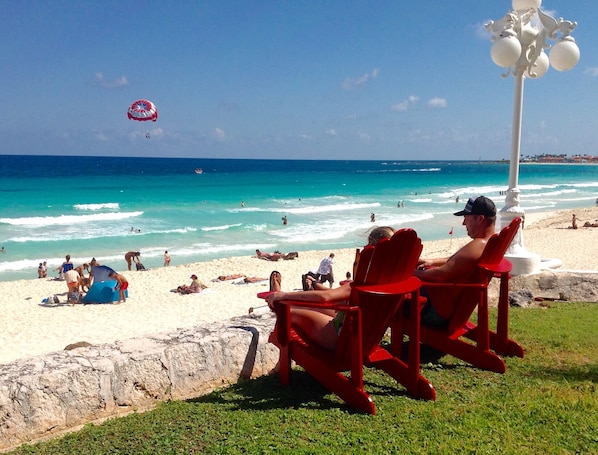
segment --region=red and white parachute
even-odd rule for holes
[[[155,122],[158,117],[158,111],[156,106],[152,102],[147,100],[142,99],[136,101],[132,103],[128,110],[127,114],[129,119],[139,121],[151,121]]]
[[[151,121],[156,122],[158,117],[158,112],[157,108],[151,101],[142,99],[133,102],[129,108],[127,114],[128,118],[132,120],[139,121]],[[145,135],[149,140],[150,134],[148,130]]]

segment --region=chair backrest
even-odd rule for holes
[[[413,229],[400,229],[389,239],[382,239],[374,246],[368,245],[360,252],[354,276],[354,283],[358,285],[382,284],[400,281],[411,276],[416,266],[423,247],[421,241]]]
[[[374,246],[367,246],[361,252],[352,286],[383,284],[398,282],[410,278],[413,274],[422,250],[422,244],[415,231],[411,229],[400,229],[389,239],[382,239]],[[362,294],[352,289],[350,303],[360,307],[362,318],[363,353],[366,355],[379,344],[392,318],[402,302],[402,298],[393,295],[389,296],[375,296]],[[337,346],[342,350],[342,346],[347,345],[349,333],[343,329]]]
[[[521,223],[521,218],[515,218],[509,225],[504,227],[500,232],[495,234],[489,238],[481,256],[477,263],[478,273],[473,275],[475,277],[468,283],[477,283],[486,286],[493,276],[489,274],[489,270],[497,270],[505,267],[504,263],[508,262],[503,258],[516,233]],[[450,319],[449,330],[453,331],[463,326],[468,322],[471,315],[479,303],[479,289],[465,289],[454,295],[455,302],[454,306],[455,308],[454,312]],[[509,267],[511,263],[506,263]]]
[[[509,225],[504,227],[499,234],[494,234],[488,241],[478,262],[479,265],[486,264],[484,265],[498,264],[502,261],[505,254],[515,236],[522,221],[521,218],[514,218]]]

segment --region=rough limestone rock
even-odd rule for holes
[[[217,388],[269,373],[278,361],[278,349],[266,341],[274,325],[274,317],[269,313],[232,319],[223,323],[215,323],[208,327],[200,327],[117,342],[113,344],[91,345],[85,342],[69,345],[67,350],[23,360],[0,366],[0,450],[77,429],[84,424],[119,415],[151,409],[159,402],[174,399],[186,399],[206,394]]]
[[[520,290],[514,291],[509,293],[509,305],[519,307],[527,307],[533,304],[534,300],[534,297],[532,292],[528,290]]]
[[[531,291],[534,297],[543,298],[549,300],[563,300],[577,302],[598,302],[598,273],[582,273],[551,271],[544,271],[538,274],[513,277],[510,282],[510,290],[515,291],[525,289]]]
[[[538,274],[529,275],[513,276],[510,280],[509,285],[510,297],[517,296],[521,296],[520,291],[526,291],[531,293],[534,299],[555,300],[560,300],[578,302],[598,302],[598,273],[563,272],[557,271],[544,271]],[[498,299],[499,281],[495,279],[490,283],[489,290],[489,305],[495,306]]]

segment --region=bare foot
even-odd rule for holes
[[[273,271],[270,276],[270,291],[280,291],[281,289],[281,274],[277,271]]]

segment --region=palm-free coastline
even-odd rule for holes
[[[45,297],[57,294],[63,303],[66,298],[66,283],[51,278],[0,282],[0,291],[4,297],[3,317],[0,321],[0,363],[8,363],[15,360],[61,350],[70,344],[84,341],[92,344],[109,343],[134,337],[204,325],[247,314],[252,307],[257,311],[268,311],[256,294],[267,289],[269,273],[273,270],[281,271],[284,290],[300,289],[302,274],[316,268],[320,260],[331,252],[335,253],[334,269],[337,282],[343,279],[346,272],[351,270],[356,250],[349,248],[344,249],[299,251],[299,257],[293,260],[272,262],[249,256],[227,258],[185,265],[153,268],[147,271],[123,272],[130,282],[128,302],[118,305],[110,304],[70,305],[41,303]],[[598,272],[598,258],[594,247],[598,234],[598,228],[589,228],[569,229],[573,212],[581,221],[598,219],[598,208],[591,208],[549,212],[526,217],[524,241],[528,250],[539,254],[544,258],[559,258],[563,263],[559,270],[575,270],[587,272]],[[459,225],[455,230],[455,237],[439,241],[425,242],[423,256],[446,256],[457,250],[468,241]],[[191,274],[196,274],[210,289],[200,294],[181,295],[170,291],[181,284],[189,284]],[[264,278],[262,282],[246,283],[242,279],[219,281],[217,276],[243,274],[249,277]]]
[[[46,157],[0,156],[0,162],[12,171],[0,180],[0,241],[6,252],[0,255],[0,282],[37,277],[38,263],[46,261],[50,269],[58,267],[69,253],[76,265],[91,261],[92,257],[118,271],[127,270],[123,257],[127,251],[140,251],[143,264],[150,269],[162,266],[164,250],[168,251],[175,266],[234,256],[250,256],[258,249],[265,251],[292,251],[353,249],[362,245],[374,214],[375,224],[415,228],[424,242],[445,239],[451,230],[459,236],[458,220],[452,215],[469,197],[482,194],[491,198],[500,207],[507,187],[508,163],[449,161],[331,161],[183,159],[83,157]],[[598,192],[598,166],[577,165],[521,165],[519,179],[520,199],[527,216],[546,211],[594,205]],[[198,166],[204,171],[200,176],[194,172]]]

